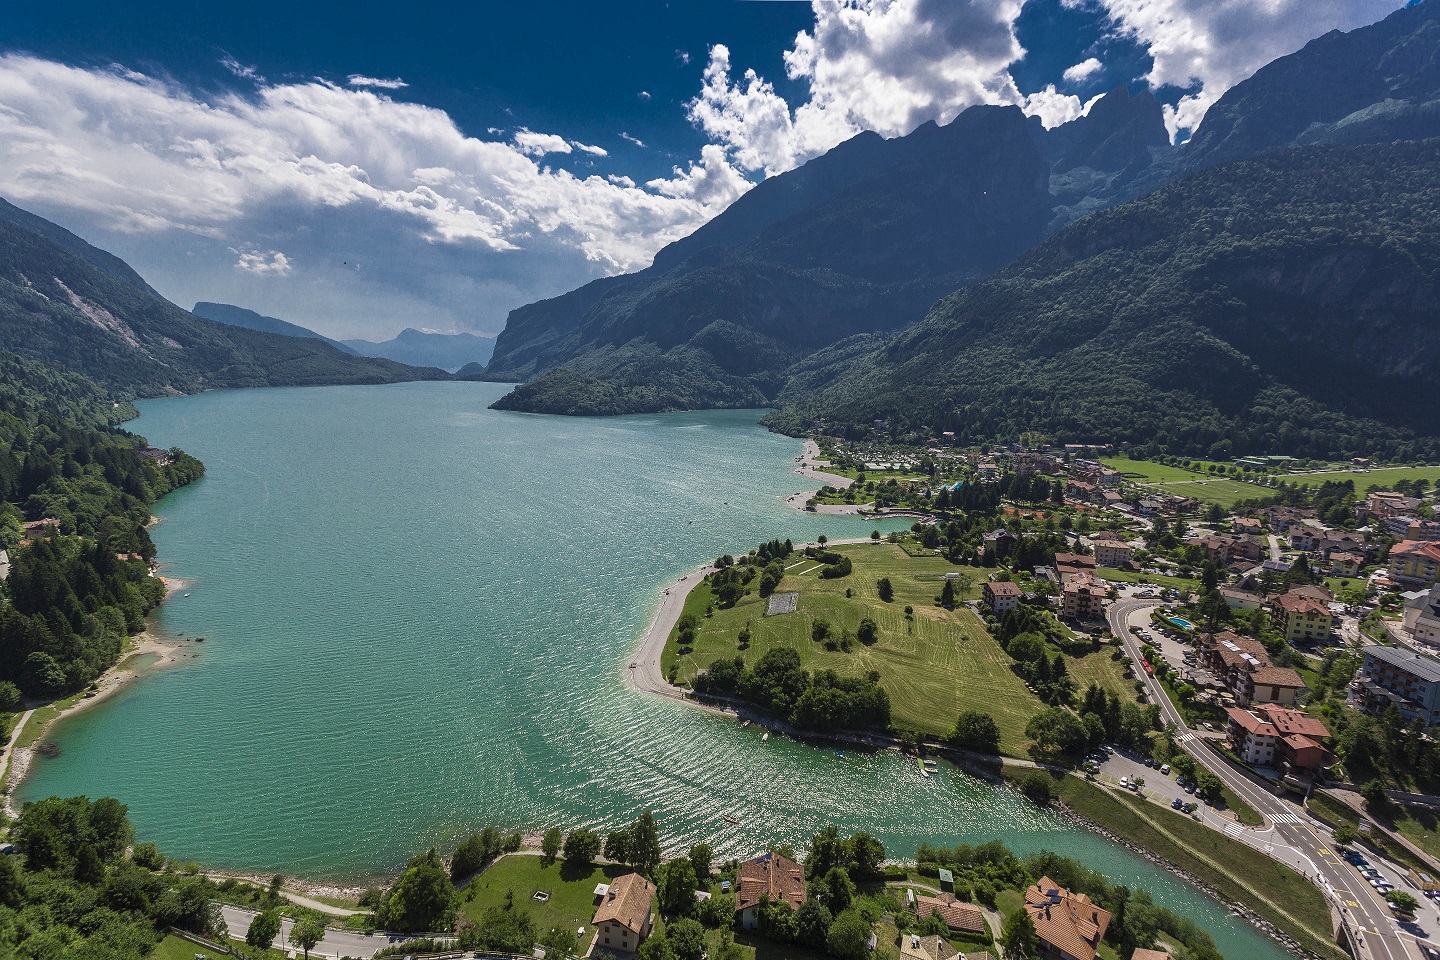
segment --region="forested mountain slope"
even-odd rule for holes
[[[146,441],[110,424],[135,410],[127,404],[116,405],[93,381],[6,353],[0,353],[0,548],[8,550],[11,567],[0,604],[0,709],[13,709],[14,688],[41,698],[83,687],[116,661],[125,637],[144,627],[144,615],[163,598],[163,584],[148,571],[156,552],[146,529],[150,505],[170,490],[201,476],[203,465],[180,451],[168,451],[163,457],[141,456]],[[23,523],[47,519],[57,523],[26,532]]]
[[[943,128],[931,123],[898,140],[853,142],[841,156],[856,166],[824,179],[840,188],[763,226],[735,246],[702,246],[666,270],[677,254],[658,257],[659,266],[634,277],[597,282],[572,294],[513,312],[484,376],[494,379],[526,378],[563,364],[569,373],[537,382],[505,399],[500,406],[551,412],[621,412],[764,404],[776,394],[788,365],[836,340],[858,332],[896,328],[919,318],[941,294],[993,271],[1039,238],[1049,218],[1048,168],[1017,108],[974,107]],[[754,223],[731,229],[726,211],[706,235],[745,235]],[[798,195],[821,192],[813,175]],[[804,168],[776,179],[775,193]],[[742,198],[733,216],[753,216]]]
[[[1143,198],[1078,221],[991,279],[948,296],[920,323],[877,347],[873,341],[846,344],[797,368],[773,425],[797,431],[817,416],[856,431],[884,418],[895,432],[952,430],[967,442],[1037,430],[1067,441],[1129,441],[1218,456],[1256,451],[1310,455],[1379,451],[1396,460],[1440,450],[1440,141],[1300,148],[1211,169]]]
[[[512,311],[489,368],[467,367],[461,376],[501,380],[533,380],[496,404],[507,408],[556,413],[615,413],[771,403],[788,378],[777,367],[802,362],[802,373],[829,361],[802,358],[854,336],[892,331],[920,317],[938,297],[988,274],[1047,235],[1089,214],[1215,165],[1303,144],[1386,142],[1440,136],[1440,0],[1428,0],[1347,34],[1332,32],[1237,84],[1213,106],[1191,142],[1172,148],[1155,97],[1119,88],[1094,104],[1086,116],[1048,131],[1033,117],[1027,121],[1033,152],[1020,148],[998,107],[968,111],[946,127],[927,126],[894,141],[862,134],[800,168],[764,182],[693,235],[662,250],[649,270],[594,282],[572,293]],[[985,201],[966,205],[961,184],[975,187]]]
[[[150,396],[211,388],[348,383],[382,383],[447,377],[442,371],[414,369],[388,361],[348,356],[323,342],[248,330],[203,320],[140,287],[120,279],[70,249],[8,219],[0,218],[0,349],[92,377],[106,388],[131,396]]]

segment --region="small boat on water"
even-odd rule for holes
[[[768,741],[770,735],[767,730],[762,736],[762,741]]]
[[[739,818],[732,815],[725,815],[724,818],[727,822],[733,824],[737,824],[740,822]]]
[[[922,775],[928,778],[930,774],[929,770],[927,770],[923,761],[917,757],[917,765]]]
[[[750,726],[750,720],[746,719],[741,722],[742,728]]]
[[[837,757],[843,759],[845,755],[842,750],[837,750],[836,753]]]

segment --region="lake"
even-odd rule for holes
[[[58,730],[61,755],[38,762],[21,798],[81,794],[123,798],[140,835],[170,854],[220,867],[343,880],[380,876],[433,844],[444,848],[478,827],[618,826],[651,807],[671,850],[705,839],[723,856],[747,856],[776,841],[803,847],[810,834],[827,825],[875,833],[893,855],[909,855],[918,843],[1002,841],[1019,852],[1048,848],[1073,856],[1203,923],[1231,958],[1279,958],[1285,953],[1220,907],[1146,862],[1008,793],[949,769],[928,781],[898,755],[837,754],[786,740],[625,687],[624,672],[664,586],[708,559],[776,537],[866,536],[875,524],[857,518],[809,515],[784,506],[783,497],[815,486],[792,473],[800,443],[760,429],[756,410],[576,420],[490,411],[504,385],[451,384],[232,391],[144,402],[134,429],[159,446],[179,445],[206,462],[207,477],[161,502],[154,534],[167,575],[187,583],[156,617],[161,632],[204,639],[194,660],[155,673]]]

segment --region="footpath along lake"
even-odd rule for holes
[[[825,824],[873,832],[893,855],[910,855],[917,844],[1000,841],[1021,852],[1047,848],[1075,857],[1202,923],[1229,958],[1280,958],[1287,954],[1213,902],[1142,860],[1019,799],[950,769],[928,781],[900,757],[815,749],[626,688],[623,672],[665,586],[707,559],[774,537],[865,536],[875,525],[856,518],[803,515],[782,502],[807,484],[792,471],[801,444],[758,428],[754,410],[602,419],[551,418],[487,410],[506,387],[487,383],[234,391],[144,402],[134,429],[159,446],[179,445],[206,461],[207,477],[161,502],[155,536],[167,574],[187,582],[157,617],[162,632],[205,639],[193,661],[159,671],[59,728],[60,756],[38,761],[21,799],[58,795],[116,796],[128,804],[139,835],[173,855],[220,867],[353,880],[387,872],[432,844],[444,847],[485,822],[520,828],[621,824],[649,806],[671,848],[705,839],[726,856],[751,854],[771,840],[798,846]]]

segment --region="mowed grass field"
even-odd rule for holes
[[[461,915],[478,923],[489,908],[503,904],[508,893],[513,894],[514,904],[527,910],[535,920],[537,930],[543,933],[556,925],[573,930],[583,926],[588,932],[597,905],[593,891],[597,884],[610,882],[612,878],[631,871],[623,866],[609,865],[580,870],[572,869],[562,860],[546,863],[540,856],[513,854],[499,858],[472,881],[462,893]],[[534,899],[536,891],[545,891],[550,897],[543,903]]]
[[[1193,480],[1206,475],[1201,472],[1145,460],[1133,460],[1127,457],[1100,457],[1100,462],[1124,475],[1128,478],[1142,482],[1159,482]]]
[[[1326,473],[1286,475],[1280,478],[1291,484],[1316,487],[1328,481],[1338,482],[1353,481],[1358,496],[1363,496],[1366,489],[1372,485],[1385,489],[1391,488],[1397,482],[1424,479],[1433,485],[1440,482],[1440,466],[1383,468],[1366,471],[1346,471]]]
[[[1214,479],[1155,483],[1150,485],[1156,490],[1190,498],[1205,503],[1216,503],[1226,510],[1239,501],[1253,499],[1274,494],[1274,490],[1268,487],[1233,479]]]
[[[878,543],[837,548],[852,558],[853,572],[847,577],[820,580],[814,561],[794,560],[777,592],[798,591],[797,612],[766,617],[767,602],[752,589],[735,607],[703,617],[712,595],[704,583],[693,592],[686,606],[701,622],[693,652],[678,657],[673,634],[662,663],[666,670],[675,663],[678,681],[685,684],[712,661],[743,655],[751,665],[773,647],[790,647],[799,652],[805,670],[829,669],[846,676],[860,676],[874,669],[891,700],[893,725],[938,735],[949,734],[960,712],[976,708],[993,716],[1000,728],[1002,753],[1026,757],[1025,725],[1043,706],[1011,669],[1011,661],[974,613],[963,606],[951,612],[935,605],[946,573],[958,572],[973,579],[963,596],[978,597],[987,570],[955,566],[939,556],[911,557],[898,544]],[[1092,679],[1133,698],[1133,686],[1125,687],[1118,664],[1104,650],[1068,664],[1082,688]],[[833,634],[855,631],[866,616],[876,622],[880,639],[871,647],[855,641],[850,651],[829,650],[811,638],[815,621],[828,621]],[[876,582],[889,577],[895,591],[892,603],[879,600]],[[739,651],[738,635],[748,623],[752,634],[749,648]],[[914,609],[913,620],[903,614],[907,604]]]

